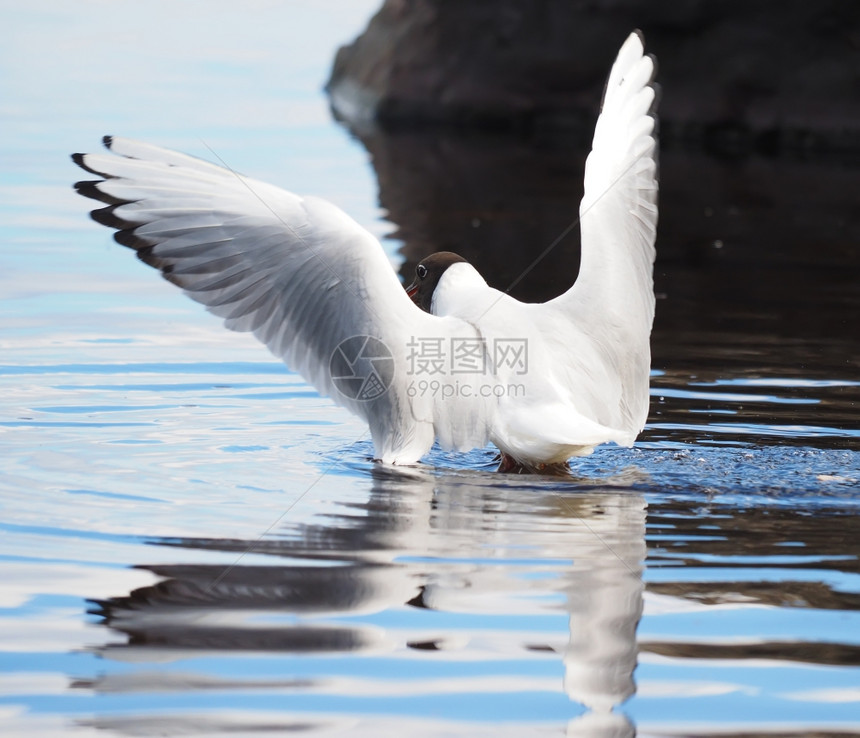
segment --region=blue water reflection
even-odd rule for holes
[[[368,501],[319,524],[281,529],[275,538],[255,543],[242,541],[176,540],[168,545],[201,550],[252,550],[275,558],[267,566],[169,565],[151,568],[164,580],[157,586],[98,603],[95,611],[109,628],[129,636],[127,642],[98,649],[109,661],[199,663],[203,673],[182,671],[177,687],[198,681],[225,690],[271,686],[282,690],[283,726],[298,718],[291,713],[400,714],[445,721],[522,721],[538,709],[541,722],[562,723],[590,710],[605,714],[631,696],[637,648],[635,634],[642,607],[641,563],[645,553],[645,501],[641,495],[597,492],[567,496],[541,484],[524,491],[440,478],[429,471],[404,475],[376,470]],[[134,676],[108,674],[85,686],[100,692],[145,693],[163,686],[166,674],[141,668]],[[263,685],[250,651],[269,662],[276,657],[286,682]],[[237,654],[249,672],[217,664],[226,655]],[[625,717],[604,717],[613,725],[627,724]],[[286,566],[277,565],[279,557],[294,562]],[[309,658],[340,653],[342,658]]]
[[[71,406],[63,426],[21,429],[5,443],[15,457],[3,484],[7,546],[4,563],[4,704],[26,707],[20,725],[65,724],[125,734],[181,731],[202,723],[209,732],[337,728],[369,735],[408,728],[418,735],[559,732],[581,735],[632,735],[635,729],[675,732],[717,725],[730,732],[788,724],[835,728],[854,721],[854,692],[860,661],[857,553],[853,543],[859,503],[850,484],[818,480],[825,472],[857,477],[857,454],[841,450],[784,447],[732,450],[650,441],[586,458],[573,481],[501,477],[492,472],[492,453],[432,456],[433,467],[390,471],[371,464],[361,429],[311,393],[295,398],[290,426],[282,426],[283,402],[266,399],[259,384],[285,389],[300,381],[287,373],[214,364],[133,366],[134,371],[5,373],[7,397],[20,400],[21,386],[31,387],[29,417]],[[109,413],[91,412],[119,393],[135,400]],[[741,487],[727,473],[734,459],[746,466]],[[791,487],[783,472],[792,467],[807,487]],[[111,420],[135,414],[146,420],[129,428]],[[722,489],[700,486],[705,465]],[[32,454],[40,438],[51,441],[49,455]],[[117,459],[116,442],[148,441],[131,446]],[[281,444],[271,433],[275,427],[290,429]],[[174,390],[180,377],[204,379]],[[63,447],[80,456],[82,464],[71,462]],[[80,403],[80,392],[102,398]]]

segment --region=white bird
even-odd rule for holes
[[[74,154],[74,162],[103,179],[75,184],[81,194],[108,204],[92,212],[93,219],[118,230],[114,238],[223,320],[229,329],[251,332],[313,386],[368,422],[377,461],[411,465],[426,455],[437,438],[443,448],[463,451],[493,443],[501,451],[503,470],[540,470],[559,465],[608,441],[630,446],[646,422],[649,401],[650,335],[654,312],[653,269],[657,208],[654,66],[637,31],[625,40],[610,73],[585,172],[585,193],[580,206],[582,252],[579,276],[571,289],[546,303],[523,303],[489,286],[470,263],[450,252],[431,255],[417,266],[415,283],[405,292],[378,241],[343,212],[323,199],[299,196],[192,157],[128,139],[105,137],[108,154]]]

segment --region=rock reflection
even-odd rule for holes
[[[740,155],[685,146],[676,140],[661,149],[660,217],[655,282],[659,299],[653,340],[654,366],[702,366],[702,353],[719,368],[738,363],[737,344],[748,344],[755,354],[742,356],[743,366],[796,367],[800,356],[819,355],[815,368],[840,374],[846,356],[856,356],[854,326],[844,317],[860,311],[860,293],[856,288],[856,270],[860,263],[860,215],[856,192],[856,161],[821,157]],[[538,131],[529,137],[470,135],[443,129],[387,132],[373,128],[352,130],[369,151],[379,184],[379,199],[395,229],[393,236],[402,241],[403,277],[410,282],[416,262],[433,251],[454,250],[470,260],[495,288],[507,289],[520,300],[542,301],[560,294],[574,282],[579,266],[579,230],[576,224],[592,130],[590,122],[581,129]]]
[[[718,610],[728,615],[732,609],[773,613],[772,619],[792,617],[792,611],[802,610],[826,619],[830,614],[855,613],[860,609],[857,581],[860,576],[860,559],[857,555],[856,532],[860,516],[835,498],[831,505],[798,494],[791,506],[738,504],[728,505],[691,503],[683,508],[677,501],[653,503],[649,510],[649,533],[655,540],[649,548],[648,568],[652,577],[646,588],[653,601],[680,603],[700,614]],[[753,663],[757,661],[789,665],[805,664],[821,667],[857,667],[860,663],[860,646],[852,638],[834,631],[814,631],[788,637],[775,632],[757,632],[754,626],[745,623],[728,638],[696,633],[680,637],[639,637],[640,654],[652,654],[688,663]],[[662,571],[685,572],[662,578]]]
[[[380,202],[397,228],[392,236],[403,241],[401,251],[406,259],[402,273],[410,281],[415,264],[430,253],[442,250],[456,251],[472,262],[493,286],[503,290],[514,284],[511,293],[519,299],[532,301],[545,300],[566,290],[573,282],[579,267],[579,228],[574,226],[583,189],[584,162],[588,151],[588,141],[576,135],[569,141],[549,141],[544,145],[512,136],[482,137],[430,131],[386,133],[374,129],[358,135],[370,153],[379,184]],[[521,280],[537,257],[570,228],[566,236]]]
[[[612,711],[634,692],[633,672],[636,665],[636,628],[642,609],[642,562],[645,556],[645,500],[636,493],[594,489],[586,492],[564,491],[531,481],[515,487],[502,487],[486,474],[436,476],[422,471],[394,472],[376,469],[367,502],[314,524],[291,527],[253,547],[255,553],[272,557],[269,565],[184,564],[144,567],[165,578],[161,583],[94,604],[104,624],[125,641],[105,643],[98,652],[107,659],[133,663],[194,661],[196,670],[224,655],[257,652],[287,660],[280,678],[225,674],[135,670],[106,674],[74,685],[101,693],[212,689],[278,689],[297,695],[329,696],[326,713],[350,713],[335,700],[365,693],[394,699],[405,694],[433,695],[436,690],[516,696],[537,691],[568,695],[569,734],[580,736],[633,736],[634,729],[625,716]],[[321,675],[302,660],[314,654],[345,656],[351,653],[413,665],[408,683],[386,682],[366,674],[363,686],[334,672]],[[245,551],[253,541],[192,539],[164,542],[182,549]],[[561,661],[564,680],[520,674],[509,662],[544,664]],[[124,727],[113,717],[102,726],[131,731],[141,729],[138,717]],[[547,628],[545,619],[566,611],[568,626]],[[444,664],[450,686],[440,688],[438,667]],[[481,663],[461,677],[457,663]],[[283,713],[281,727],[294,724],[293,714]]]

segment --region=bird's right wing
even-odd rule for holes
[[[111,154],[74,154],[75,163],[102,179],[76,183],[79,193],[108,205],[92,212],[94,220],[116,229],[115,239],[217,316],[232,330],[250,332],[319,390],[369,422],[377,457],[386,461],[412,463],[429,450],[434,438],[434,426],[442,426],[445,445],[467,447],[486,443],[486,433],[477,415],[457,433],[446,435],[450,411],[438,396],[409,392],[409,352],[419,338],[450,342],[455,336],[475,337],[473,326],[455,318],[438,318],[423,312],[408,298],[377,239],[335,206],[318,198],[302,197],[198,159],[144,143],[115,137],[104,139]]]

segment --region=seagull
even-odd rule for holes
[[[107,153],[73,154],[74,162],[100,179],[75,183],[78,193],[104,204],[90,213],[94,220],[116,230],[114,238],[236,331],[250,332],[315,388],[368,423],[375,460],[387,464],[418,464],[437,440],[441,448],[463,452],[493,443],[500,453],[502,472],[543,472],[557,468],[607,442],[630,447],[644,426],[649,407],[650,335],[654,315],[653,270],[657,216],[657,169],[655,65],[638,30],[625,40],[611,69],[585,170],[585,188],[579,211],[582,247],[580,271],[574,284],[561,295],[544,303],[524,303],[492,287],[467,260],[449,251],[431,254],[416,266],[414,283],[404,289],[378,240],[333,204],[316,197],[300,196],[200,159],[130,139],[104,137]]]

